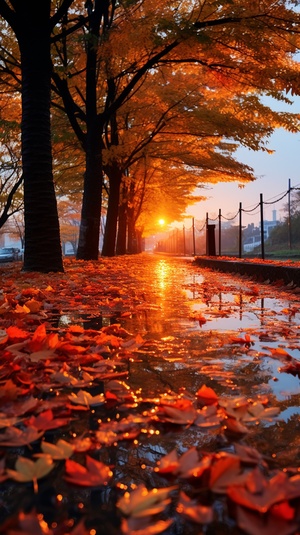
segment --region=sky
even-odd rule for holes
[[[251,166],[257,178],[254,182],[245,184],[244,188],[240,189],[238,183],[221,183],[213,185],[207,185],[207,189],[198,189],[195,193],[201,195],[205,195],[208,199],[191,206],[185,211],[190,215],[201,221],[205,219],[207,211],[211,218],[217,217],[220,208],[222,214],[226,217],[231,217],[238,212],[240,201],[242,204],[242,208],[248,210],[253,208],[260,202],[260,194],[263,194],[263,201],[271,202],[282,196],[288,189],[289,179],[291,180],[291,187],[300,187],[300,133],[293,134],[279,128],[269,140],[268,149],[275,150],[274,154],[269,154],[265,152],[256,152],[240,147],[235,154],[237,159]],[[276,209],[276,218],[280,221],[284,216],[282,209],[287,202],[287,197],[281,201],[270,205],[264,205],[264,219],[269,220],[273,219],[273,210]],[[300,113],[300,97],[292,98],[294,104],[290,106],[276,104],[276,109]],[[260,214],[254,215],[259,209],[249,214],[243,214],[243,224],[259,221]]]

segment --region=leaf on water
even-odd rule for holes
[[[279,472],[269,480],[268,480],[256,470],[255,473],[255,481],[252,474],[248,478],[243,486],[240,485],[228,487],[227,494],[231,500],[238,504],[261,513],[267,512],[271,506],[282,501],[286,500],[286,492],[288,489],[288,478],[283,472]]]
[[[209,506],[202,505],[196,500],[191,499],[185,492],[181,491],[176,509],[178,513],[182,515],[189,520],[196,523],[201,524],[205,524],[213,522],[213,508]]]
[[[296,533],[298,527],[297,523],[289,523],[274,516],[269,514],[263,516],[238,506],[236,509],[236,520],[239,527],[248,535],[273,535],[277,533],[281,535],[292,535]]]
[[[267,466],[264,460],[262,455],[259,451],[254,448],[237,443],[235,443],[234,446],[236,453],[239,457],[241,461],[247,464],[255,464],[253,465],[262,464],[263,466]]]
[[[209,486],[215,493],[226,493],[228,488],[236,488],[232,485],[237,485],[241,484],[245,482],[247,478],[247,474],[241,470],[240,460],[237,456],[229,454],[222,453],[216,455],[211,467],[210,471]]]
[[[211,465],[212,459],[211,455],[205,455],[200,459],[199,453],[196,447],[192,447],[183,454],[179,459],[179,474],[181,478],[189,479],[192,478],[199,478],[203,475],[205,471],[209,469]]]
[[[35,483],[39,479],[45,476],[54,468],[54,464],[52,459],[50,455],[45,455],[39,458],[35,461],[24,457],[18,457],[15,466],[15,470],[8,469],[6,470],[8,477],[16,481],[21,482],[27,482],[32,481]]]
[[[259,402],[255,402],[251,404],[250,404],[248,408],[247,414],[243,417],[243,420],[248,422],[255,421],[259,419],[266,420],[272,420],[272,418],[277,417],[280,412],[280,407],[273,407],[265,408],[263,404]]]
[[[15,427],[8,427],[4,433],[0,435],[0,446],[10,446],[12,447],[28,445],[42,437],[45,431],[39,431],[38,429],[29,427],[23,430],[21,430]]]
[[[178,487],[176,486],[158,489],[156,488],[149,490],[142,484],[130,493],[126,492],[122,498],[117,502],[117,506],[125,516],[138,518],[157,514],[163,511],[171,501],[169,494]]]
[[[156,472],[163,474],[176,474],[179,470],[179,459],[177,453],[175,449],[173,449],[170,453],[161,458],[159,462],[158,461],[158,465],[155,469]]]
[[[55,429],[70,424],[70,418],[54,418],[53,411],[49,409],[36,416],[32,416],[24,422],[28,427],[37,428],[35,429],[46,431],[51,429]]]
[[[55,460],[64,460],[69,458],[73,454],[75,449],[73,445],[66,441],[62,439],[59,439],[56,444],[49,443],[45,441],[41,441],[41,448],[44,453],[48,454]]]
[[[72,460],[67,459],[65,465],[66,474],[64,477],[65,480],[76,485],[89,487],[92,486],[101,486],[106,485],[109,480],[113,474],[110,468],[102,462],[98,461],[87,455],[86,456],[86,467]]]
[[[214,390],[210,387],[205,386],[207,385],[202,385],[200,389],[198,390],[196,394],[197,398],[203,405],[207,405],[216,404],[218,401],[218,396]]]
[[[93,396],[88,392],[80,389],[76,395],[73,391],[68,397],[72,403],[82,405],[89,407],[99,405],[101,405],[105,403],[105,397],[103,393]]]

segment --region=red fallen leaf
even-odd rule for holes
[[[266,349],[270,351],[272,355],[285,357],[286,358],[289,360],[292,359],[292,356],[284,349],[280,347],[275,348],[269,347],[265,347],[262,349]]]
[[[278,504],[273,505],[270,510],[271,514],[276,517],[280,519],[288,520],[293,520],[295,516],[295,509],[291,507],[288,501],[285,501]]]
[[[67,459],[65,465],[66,474],[64,477],[65,480],[69,482],[77,485],[90,487],[91,486],[99,486],[106,485],[113,474],[109,467],[103,463],[94,459],[86,454],[86,467],[72,460]]]
[[[78,345],[74,345],[67,342],[65,343],[61,343],[60,348],[59,348],[61,352],[71,354],[80,354],[84,353],[87,349],[88,348]]]
[[[155,473],[156,472],[163,474],[174,474],[178,473],[179,469],[179,459],[177,453],[175,449],[173,449],[170,453],[163,457],[162,457],[158,463],[158,465],[155,469]]]
[[[8,416],[20,416],[25,414],[30,411],[32,411],[38,407],[38,405],[42,402],[37,398],[32,397],[34,396],[30,396],[29,398],[11,402],[6,404],[2,406],[1,410]]]
[[[234,336],[229,339],[230,343],[236,343],[241,344],[250,345],[252,342],[251,338],[249,334],[245,334],[244,338],[242,337],[236,337]]]
[[[194,425],[203,428],[208,428],[217,427],[221,425],[221,420],[225,416],[218,410],[216,405],[207,405],[209,406],[204,406],[201,410],[197,410],[197,417],[195,421],[194,420]]]
[[[212,507],[202,505],[196,500],[190,499],[182,490],[180,493],[179,499],[176,510],[180,514],[189,520],[201,524],[205,524],[209,523],[213,521],[213,511]]]
[[[39,431],[34,428],[29,428],[22,430],[15,427],[10,427],[5,430],[5,433],[0,435],[0,446],[10,446],[12,447],[28,445],[42,437],[45,431]]]
[[[195,420],[197,416],[196,410],[191,404],[187,407],[182,409],[175,406],[163,405],[159,410],[158,416],[159,420],[176,424],[181,425],[191,425]]]
[[[249,431],[246,426],[245,426],[238,420],[234,418],[228,418],[225,420],[225,424],[224,428],[232,433],[243,434],[247,434]]]
[[[240,485],[246,481],[248,474],[242,471],[240,463],[240,459],[234,455],[221,453],[216,455],[213,463],[210,469],[210,473],[209,486],[214,492],[219,493],[225,493],[229,489],[233,488],[237,488],[236,485]]]
[[[227,494],[231,500],[238,504],[261,513],[265,513],[276,503],[284,501],[287,499],[286,492],[288,489],[288,476],[282,472],[278,472],[274,477],[267,481],[256,469],[256,481],[253,480],[253,475],[248,478],[244,485],[232,486],[227,489]]]
[[[4,383],[6,384],[1,385],[0,396],[1,399],[2,397],[2,402],[5,400],[14,400],[18,398],[20,396],[27,394],[30,390],[30,388],[21,388],[16,385],[11,379],[9,379]]]
[[[239,527],[248,535],[272,535],[276,534],[285,535],[294,535],[297,531],[298,527],[298,523],[291,523],[268,514],[263,516],[238,506],[236,509],[236,520]]]
[[[209,405],[216,404],[218,401],[218,396],[215,391],[211,388],[206,386],[207,385],[202,385],[202,387],[197,391],[196,395],[198,399],[201,403],[205,405]]]
[[[263,458],[262,454],[261,454],[254,448],[239,444],[240,443],[235,443],[234,446],[236,453],[239,457],[242,462],[248,464],[253,464],[255,465],[260,464],[264,466],[267,466]]]
[[[200,459],[199,454],[196,448],[192,447],[183,454],[179,459],[179,468],[178,472],[181,478],[189,479],[192,478],[200,478],[207,469],[211,467],[212,458],[210,455],[206,455]]]
[[[51,409],[48,409],[42,413],[37,416],[32,416],[27,420],[24,421],[25,425],[32,427],[36,429],[46,431],[51,429],[55,429],[69,424],[70,422],[70,418],[55,418]]]
[[[39,350],[43,348],[43,344],[45,340],[47,335],[46,330],[46,325],[44,324],[40,324],[35,331],[31,340],[28,344],[30,351],[34,352]]]

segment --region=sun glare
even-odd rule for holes
[[[165,223],[165,221],[162,217],[161,220],[160,218],[158,222],[159,224],[159,225],[163,226]]]

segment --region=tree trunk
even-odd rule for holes
[[[86,124],[87,128],[86,139],[86,169],[84,179],[84,188],[77,258],[85,260],[97,260],[99,252],[100,226],[102,197],[102,186],[103,180],[101,143],[102,139],[103,125],[98,119],[97,114],[97,71],[98,65],[96,44],[99,37],[99,30],[102,10],[96,18],[95,11],[90,12],[88,6],[89,20],[89,35],[86,42],[87,50],[86,79]],[[99,8],[100,3],[96,2]]]
[[[97,137],[99,137],[99,131],[96,131],[94,136],[87,136],[91,139],[87,142],[86,163],[86,168],[84,180],[84,189],[81,216],[79,239],[77,253],[77,259],[88,260],[97,260],[99,252],[100,226],[102,195],[102,162],[101,151],[97,142]],[[94,130],[91,128],[90,133]]]
[[[102,253],[102,256],[115,256],[115,249],[117,226],[119,205],[120,191],[122,177],[122,173],[116,166],[110,171],[109,182],[109,194],[106,223]]]
[[[51,140],[50,107],[51,64],[50,47],[50,0],[27,0],[19,3],[20,7],[17,12],[19,24],[17,32],[17,36],[20,48],[22,73],[22,156],[24,187],[25,234],[24,271],[53,272],[63,271],[62,256],[60,239],[58,213],[53,180]]]
[[[119,207],[118,228],[117,238],[116,253],[118,255],[125,255],[127,251],[127,203],[123,202]]]

